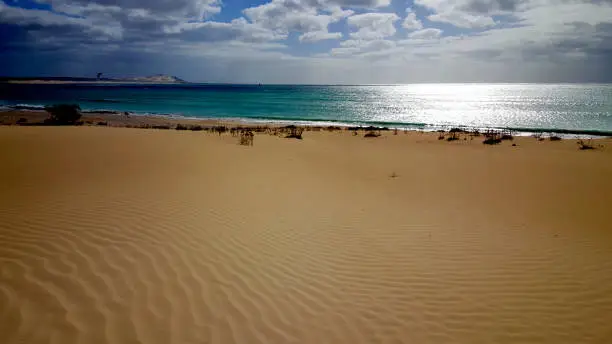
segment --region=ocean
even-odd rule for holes
[[[78,103],[83,110],[100,110],[198,118],[237,119],[252,121],[312,123],[343,125],[374,125],[419,130],[436,130],[454,127],[484,129],[488,128],[509,129],[518,132],[546,132],[612,135],[612,85],[605,84],[421,84],[399,85],[320,86],[311,85],[222,85],[200,84],[162,85],[99,85],[92,84],[64,85],[0,84],[0,107],[5,108],[35,108],[56,103]]]

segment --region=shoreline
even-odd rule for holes
[[[190,83],[166,82],[158,82],[136,81],[110,81],[106,80],[98,81],[81,81],[77,80],[73,81],[55,80],[10,80],[3,83],[10,84],[17,84],[40,85],[89,85],[87,84],[96,85],[161,85],[181,85],[188,84]]]
[[[95,112],[81,111],[83,117],[75,124],[56,124],[44,123],[49,115],[46,111],[36,110],[0,111],[0,126],[27,127],[100,127],[179,131],[205,132],[222,134],[227,133],[236,138],[258,134],[286,137],[295,133],[294,128],[301,128],[300,132],[327,132],[360,137],[396,137],[400,132],[409,137],[421,137],[424,142],[464,142],[500,146],[515,146],[538,141],[563,141],[567,143],[576,143],[581,150],[592,149],[603,150],[612,143],[612,136],[581,135],[575,134],[559,134],[551,132],[543,132],[519,133],[507,130],[473,130],[455,127],[449,127],[445,130],[414,130],[388,127],[384,126],[371,126],[330,123],[308,123],[293,121],[260,121],[233,119],[192,118],[179,116],[119,114],[114,112]]]
[[[508,132],[515,136],[557,136],[567,139],[599,139],[612,137],[612,131],[581,129],[530,128],[518,127],[476,127],[452,125],[431,125],[423,123],[401,123],[374,121],[368,122],[351,122],[327,119],[323,120],[312,119],[308,120],[297,119],[239,117],[216,118],[212,117],[195,117],[178,114],[160,114],[127,112],[130,118],[140,118],[143,125],[153,120],[157,124],[165,119],[169,124],[188,124],[215,125],[270,126],[274,127],[288,125],[295,125],[305,127],[340,127],[344,128],[357,127],[376,127],[382,129],[422,132],[439,132],[457,129],[468,132],[485,132],[489,131]],[[4,109],[0,108],[0,125],[15,125],[17,119],[7,121],[3,119],[21,117],[28,119],[28,123],[32,119],[39,120],[47,114],[43,106],[36,106],[25,105],[21,106],[5,106]],[[126,117],[122,111],[112,110],[81,110],[85,121],[90,120],[111,121],[120,126],[125,122]]]

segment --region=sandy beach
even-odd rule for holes
[[[0,126],[0,343],[6,343],[572,343],[612,343],[612,139],[596,140],[597,150],[578,150],[575,140],[552,141],[523,137],[494,146],[482,145],[482,136],[449,142],[437,139],[437,134],[383,132],[382,136],[370,139],[344,131],[306,131],[302,141],[256,133],[253,146],[240,146],[235,137],[204,132],[87,126],[77,127],[36,127]]]

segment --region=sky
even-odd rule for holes
[[[612,82],[612,0],[233,0],[0,0],[0,76],[70,76],[91,77],[100,72],[109,77],[125,77],[168,73],[192,82],[318,84],[374,84],[464,82]]]

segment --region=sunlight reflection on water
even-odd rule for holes
[[[384,125],[435,129],[450,126],[543,129],[589,130],[612,131],[612,85],[576,84],[433,84],[336,86],[264,85],[223,85],[190,84],[177,86],[165,85],[141,87],[116,86],[112,87],[84,86],[79,87],[22,85],[0,90],[0,103],[44,105],[63,102],[80,104],[83,109],[93,109],[127,111],[136,113],[179,114],[190,117],[235,118],[290,121],[319,121],[352,124],[378,123]]]

